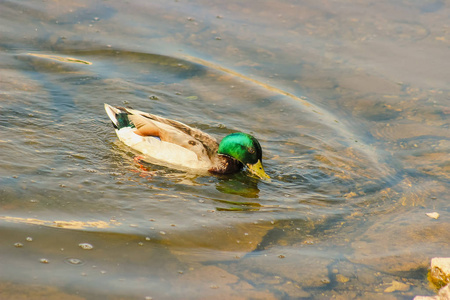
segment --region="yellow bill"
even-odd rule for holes
[[[258,160],[257,163],[253,164],[247,164],[247,166],[251,173],[261,178],[262,179],[270,179],[270,178],[265,172],[263,168],[262,164],[260,160]]]

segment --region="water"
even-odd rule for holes
[[[434,295],[426,279],[430,258],[449,255],[449,185],[450,114],[448,5],[440,1],[323,1],[319,2],[273,1],[222,2],[216,1],[114,1],[0,1],[0,161],[1,299],[19,295],[47,299],[222,299],[330,299],[409,299],[416,295]],[[124,105],[183,121],[219,138],[237,130],[254,134],[263,146],[265,170],[273,178],[269,183],[241,173],[229,176],[197,175],[150,164],[140,166],[133,160],[136,154],[119,143],[103,108],[103,104]],[[439,212],[437,221],[425,214]],[[407,284],[397,291],[395,281]]]

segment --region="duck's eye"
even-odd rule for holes
[[[248,148],[248,152],[251,154],[254,154],[255,153],[255,149],[253,148]]]
[[[191,139],[188,143],[193,146],[197,145],[196,144],[196,142],[192,140]]]

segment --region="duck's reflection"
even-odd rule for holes
[[[216,184],[216,189],[222,193],[233,195],[236,195],[247,198],[255,199],[259,198],[260,191],[258,187],[259,179],[249,177],[245,174],[235,174],[234,176],[220,180]],[[229,200],[219,199],[214,200],[226,205],[226,207],[217,207],[216,210],[239,211],[259,210],[262,205],[257,202],[239,201],[240,197],[232,197],[234,198]]]

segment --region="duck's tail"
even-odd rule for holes
[[[128,112],[124,111],[119,108],[114,107],[105,103],[104,106],[107,114],[111,120],[114,127],[119,130],[122,128],[127,127],[134,127],[134,124],[129,120],[128,116]]]

